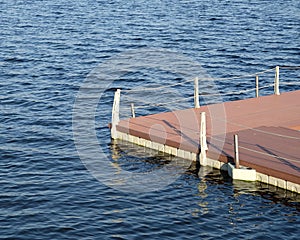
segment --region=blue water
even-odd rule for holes
[[[142,49],[162,49],[186,56],[200,64],[207,74],[214,78],[251,74],[277,66],[300,66],[300,44],[299,38],[300,22],[300,4],[298,0],[230,1],[203,0],[177,1],[173,0],[133,1],[59,0],[29,1],[0,1],[0,100],[0,239],[235,239],[298,239],[300,232],[300,201],[298,195],[258,183],[233,182],[218,170],[202,168],[200,172],[208,172],[198,176],[199,167],[193,165],[173,182],[161,189],[136,193],[132,191],[122,191],[108,186],[93,176],[81,160],[74,143],[73,120],[73,107],[81,87],[91,71],[128,51],[138,52]],[[108,126],[113,94],[116,87],[128,89],[138,86],[162,85],[169,81],[182,81],[183,77],[170,72],[140,69],[134,73],[123,74],[121,79],[106,89],[97,109],[95,128],[99,144],[111,163],[133,172],[147,172],[162,166],[170,161],[169,157],[154,153],[146,158],[137,147],[111,144]],[[213,81],[219,92],[243,90],[253,86],[253,78],[231,81]],[[285,81],[299,81],[299,71],[282,70],[281,77]],[[253,96],[253,91],[245,94],[223,96],[223,100],[233,100]],[[189,96],[193,93],[187,86],[179,90],[182,97]],[[273,72],[261,79],[263,85],[273,80]],[[287,91],[299,89],[299,85],[281,88]],[[144,114],[160,109],[147,109],[137,113]],[[273,92],[271,88],[262,90],[265,95]],[[151,94],[145,94],[143,98],[151,100]]]

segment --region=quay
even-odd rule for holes
[[[111,135],[113,139],[118,139],[127,141],[183,158],[196,161],[205,166],[211,166],[218,169],[226,170],[233,179],[251,181],[258,181],[295,192],[300,194],[300,90],[279,93],[279,67],[276,67],[273,95],[259,97],[246,99],[200,106],[199,101],[198,85],[195,81],[194,108],[186,109],[143,116],[135,117],[133,105],[133,118],[119,120],[120,90],[116,90],[112,114]]]

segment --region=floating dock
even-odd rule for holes
[[[234,179],[250,181],[258,181],[296,192],[300,194],[300,90],[282,93],[277,92],[273,95],[221,103],[181,110],[119,120],[117,114],[119,110],[118,100],[120,95],[119,89],[115,95],[111,130],[113,139],[120,139],[186,159],[197,161],[201,164],[228,171],[229,175]]]

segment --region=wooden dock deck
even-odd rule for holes
[[[120,120],[116,126],[116,138],[128,141],[184,158],[195,160],[199,160],[199,155],[201,151],[200,142],[200,112],[206,112],[207,147],[206,158],[205,164],[219,169],[226,168],[229,163],[234,163],[234,148],[233,137],[236,133],[239,138],[239,153],[240,165],[256,170],[256,180],[300,193],[300,95],[300,90],[285,93],[229,102],[220,103],[182,110]]]

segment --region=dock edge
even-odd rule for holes
[[[155,150],[169,154],[178,157],[189,160],[196,161],[197,159],[197,154],[195,153],[176,148],[159,143],[148,140],[118,131],[116,131],[115,139],[117,139],[133,143],[137,145]],[[256,181],[264,183],[290,191],[296,193],[300,193],[300,185],[295,183],[263,174],[258,172],[254,170],[257,178],[251,179],[244,179],[251,181],[255,179]],[[229,164],[216,160],[210,158],[206,158],[205,165],[208,166],[225,171],[232,171],[232,167],[228,167]],[[201,165],[201,160],[200,163]]]

